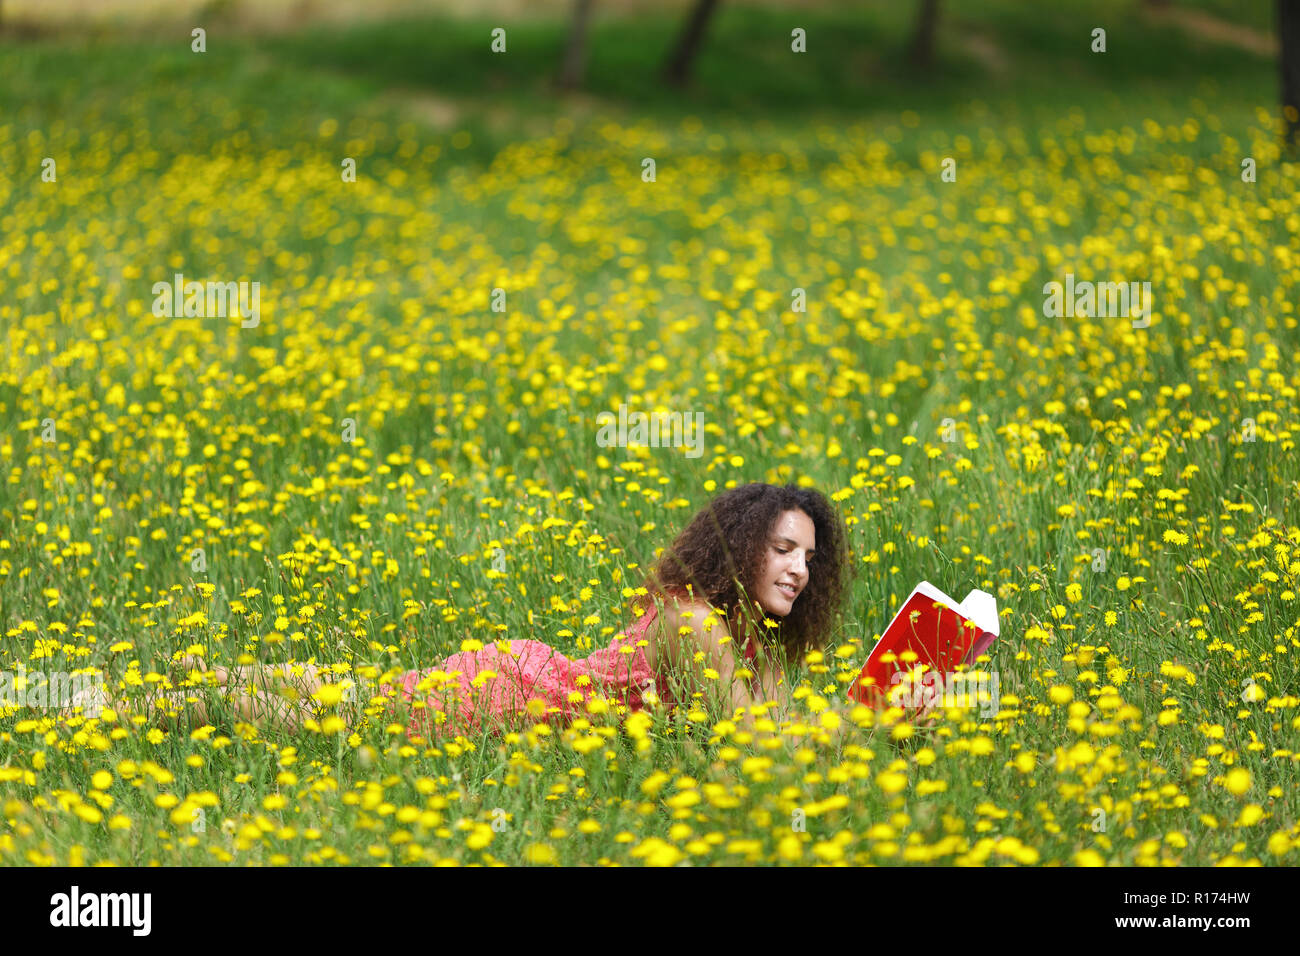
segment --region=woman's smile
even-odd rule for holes
[[[758,602],[767,613],[783,618],[791,612],[794,602],[807,584],[809,571],[808,564],[815,553],[815,527],[811,518],[801,510],[791,508],[779,515],[772,529],[762,570],[759,575]]]

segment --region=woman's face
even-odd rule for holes
[[[755,598],[767,613],[777,617],[786,617],[790,612],[794,602],[806,586],[809,578],[808,564],[815,552],[815,527],[810,517],[804,511],[791,509],[779,515],[769,535],[763,564],[758,576]]]

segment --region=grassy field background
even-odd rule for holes
[[[798,480],[833,495],[848,522],[858,576],[833,644],[795,669],[796,717],[749,732],[699,707],[633,719],[602,699],[574,726],[415,746],[374,707],[354,731],[327,717],[295,737],[224,723],[167,733],[127,713],[68,719],[22,706],[0,710],[0,859],[13,863],[959,863],[1199,865],[1294,863],[1297,843],[1297,493],[1296,166],[1279,155],[1275,65],[1266,13],[1199,3],[1194,21],[1147,15],[1137,3],[1062,3],[1049,19],[1011,2],[945,4],[937,69],[918,74],[903,57],[912,5],[722,6],[691,89],[670,93],[653,76],[680,15],[620,7],[602,11],[584,92],[560,97],[551,87],[565,32],[561,18],[508,21],[508,53],[487,52],[499,16],[459,10],[342,26],[322,15],[272,31],[217,7],[203,55],[191,52],[189,28],[30,25],[0,40],[0,460],[0,668],[105,671],[113,688],[201,684],[174,663],[188,649],[219,663],[311,661],[333,666],[341,686],[436,663],[449,652],[527,636],[584,655],[625,627],[637,575],[698,507],[734,482]],[[1004,695],[996,719],[954,709],[936,726],[913,726],[900,711],[849,710],[841,739],[825,704],[843,694],[892,612],[922,578],[959,597],[976,586],[998,594],[1003,636],[990,653]],[[1043,284],[1069,274],[1092,281],[1150,281],[1156,303],[1149,329],[1120,318],[1045,318]],[[262,320],[153,317],[151,287],[178,272],[198,281],[261,281]],[[704,414],[706,450],[598,448],[595,417],[618,406]],[[808,30],[808,54],[790,53],[792,27]],[[1096,25],[1108,27],[1108,52],[1088,50]]]

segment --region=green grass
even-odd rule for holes
[[[7,345],[0,386],[5,495],[0,496],[0,664],[157,671],[193,643],[214,658],[427,668],[469,639],[537,637],[577,657],[603,645],[628,619],[623,589],[693,511],[728,481],[805,479],[842,496],[859,573],[825,663],[802,662],[790,678],[835,698],[916,581],[995,590],[1007,615],[992,663],[1016,701],[999,722],[963,717],[903,737],[892,722],[858,728],[837,748],[808,725],[741,739],[710,715],[654,722],[644,751],[630,732],[482,738],[432,749],[409,746],[374,719],[350,734],[241,735],[224,719],[208,738],[49,722],[20,711],[0,718],[0,857],[13,862],[368,862],[373,859],[545,861],[544,842],[561,862],[765,862],[788,859],[791,809],[813,807],[800,859],[894,860],[912,836],[941,862],[1292,862],[1296,836],[1294,563],[1271,544],[1298,545],[1295,450],[1295,169],[1276,155],[1274,64],[1133,19],[1132,4],[1074,5],[1030,18],[1019,4],[946,4],[940,68],[918,77],[902,61],[910,4],[797,13],[813,53],[788,53],[791,14],[724,5],[690,91],[664,91],[653,78],[675,22],[602,19],[593,37],[589,113],[549,92],[562,26],[511,26],[507,57],[490,58],[486,23],[420,21],[276,38],[209,36],[209,54],[162,41],[0,40],[0,319]],[[1162,317],[1144,336],[1116,322],[1042,319],[1041,283],[1070,269],[1099,278],[1152,276]],[[595,448],[589,422],[619,402],[703,409],[712,431],[704,458]],[[261,278],[267,313],[260,328],[148,316],[150,283],[179,269],[189,277]],[[391,89],[436,94],[463,110],[452,130],[425,128],[375,98]],[[976,32],[1004,56],[1003,72],[988,71],[968,43]],[[1113,19],[1106,56],[1086,52],[1097,17]],[[510,290],[510,315],[489,313],[484,294],[499,283]],[[362,181],[342,186],[338,160],[357,156]],[[660,159],[654,192],[637,175],[644,155]],[[44,156],[59,159],[59,185],[37,183]],[[808,287],[810,312],[789,312],[792,286]],[[1244,154],[1260,159],[1259,183],[1239,181]],[[938,180],[942,157],[959,157],[958,183]],[[339,442],[342,418],[355,418],[361,443]],[[1259,422],[1259,442],[1238,441],[1244,416]],[[496,546],[507,551],[507,577],[488,573]],[[60,444],[39,441],[44,418],[56,418]],[[1239,697],[1249,678],[1266,688],[1261,702]],[[109,769],[111,807],[91,776]],[[694,808],[680,795],[716,784]],[[1082,713],[1052,698],[1066,686]]]
[[[904,57],[913,12],[909,4],[875,3],[802,11],[721,5],[689,90],[665,88],[657,73],[679,24],[661,17],[597,17],[592,31],[585,93],[616,114],[667,120],[686,113],[729,126],[760,122],[785,125],[914,109],[931,125],[958,125],[970,101],[996,102],[999,117],[1024,120],[1026,113],[1097,105],[1116,121],[1185,103],[1190,93],[1213,102],[1246,100],[1267,108],[1276,101],[1276,70],[1266,58],[1137,17],[1130,1],[1058,5],[1049,16],[1027,16],[1022,2],[945,3],[936,66],[920,72]],[[564,42],[565,24],[531,20],[509,25],[507,54],[491,54],[488,39],[494,22],[430,19],[358,25],[342,30],[315,27],[296,34],[259,38],[224,36],[214,27],[206,54],[190,53],[188,37],[114,42],[44,40],[28,43],[6,42],[8,79],[0,99],[12,116],[96,115],[96,107],[111,109],[127,92],[182,97],[197,115],[226,103],[246,116],[244,129],[259,143],[275,139],[287,112],[327,116],[358,109],[369,97],[386,90],[421,91],[506,118],[476,154],[485,159],[519,132],[526,117],[562,114],[568,103],[554,94],[553,80]],[[992,69],[972,52],[971,37],[987,41],[1003,68]],[[1090,31],[1100,23],[1108,27],[1108,53],[1090,53]],[[809,32],[809,53],[790,53],[790,30],[797,25]],[[196,149],[208,147],[202,128],[186,127]]]

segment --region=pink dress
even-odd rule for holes
[[[652,605],[628,632],[618,634],[609,646],[581,659],[570,659],[541,641],[511,640],[512,653],[506,653],[493,644],[476,651],[453,653],[437,668],[409,671],[400,680],[395,691],[411,705],[418,697],[417,685],[438,669],[457,678],[440,689],[436,684],[425,699],[425,710],[412,710],[407,736],[473,734],[485,729],[500,730],[540,722],[563,725],[584,713],[588,696],[611,697],[634,711],[644,708],[643,694],[653,688],[663,703],[674,703],[666,680],[653,674],[643,648],[637,646],[657,614]],[[522,722],[529,699],[540,699],[546,706],[546,713]],[[495,672],[476,689],[471,682],[484,671]],[[753,661],[756,650],[752,643],[745,649],[745,660]],[[435,711],[447,712],[446,722],[436,722]],[[570,702],[569,695],[576,691],[582,694],[581,702]]]

